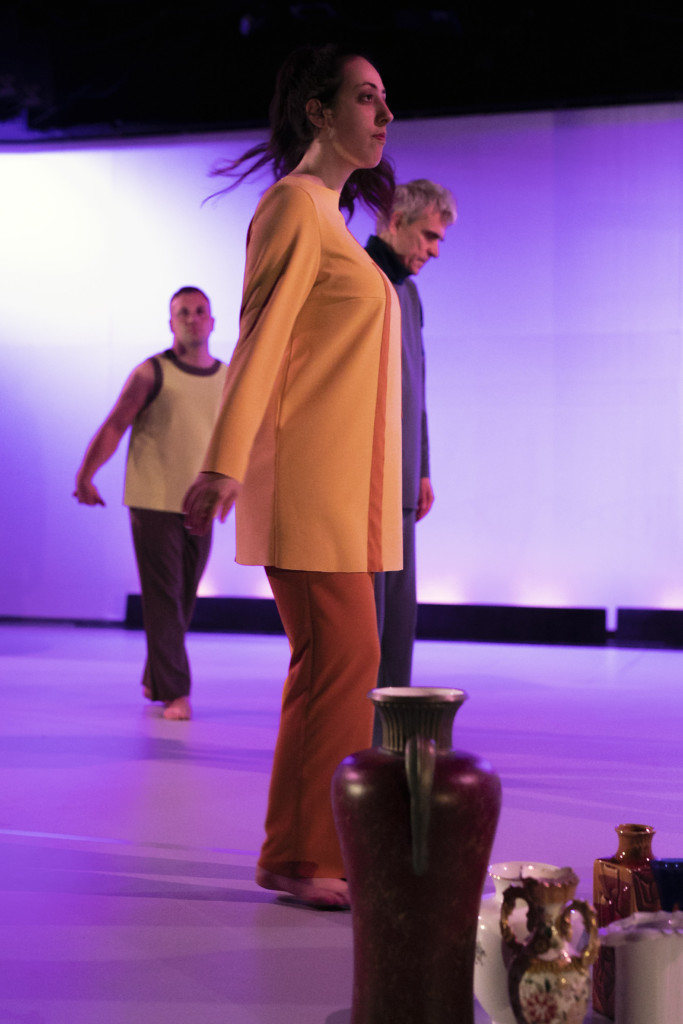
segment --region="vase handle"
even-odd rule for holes
[[[518,900],[524,901],[530,909],[529,898],[524,888],[517,886],[509,886],[504,893],[501,908],[500,924],[501,936],[504,941],[515,953],[521,950],[524,944],[518,940],[508,920],[514,909]]]
[[[431,798],[436,758],[436,746],[435,741],[420,735],[414,735],[407,740],[405,748],[405,760],[407,781],[410,794],[412,853],[413,869],[417,876],[424,874],[428,861],[428,833],[431,805]]]
[[[599,941],[596,912],[590,904],[582,900],[573,900],[566,908],[565,913],[567,922],[569,922],[571,911],[575,910],[579,912],[583,920],[588,937],[587,945],[578,955],[577,959],[585,968],[596,960],[599,949]]]

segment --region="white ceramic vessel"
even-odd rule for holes
[[[500,921],[503,895],[508,886],[519,885],[526,878],[556,878],[564,869],[546,863],[519,861],[492,864],[487,871],[495,886],[495,892],[482,898],[478,923],[474,978],[474,993],[481,1006],[491,1016],[491,1024],[516,1024],[508,993],[508,969],[510,954],[501,936]],[[521,904],[510,915],[509,923],[516,937],[521,941],[528,935],[526,920],[527,908]]]
[[[615,948],[616,956],[615,989],[615,1024],[680,1024],[683,1014],[683,912],[660,911],[656,912],[637,912],[627,918],[618,920],[600,930],[601,941],[606,946]]]

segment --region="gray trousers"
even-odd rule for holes
[[[403,556],[404,566],[402,570],[375,574],[375,597],[381,654],[381,659],[377,683],[377,687],[400,686],[409,686],[411,681],[413,649],[417,620],[416,569],[415,544],[416,510],[403,509]],[[381,727],[376,713],[373,734],[373,745],[381,743]]]
[[[189,695],[191,685],[190,668],[185,643],[185,635],[189,627],[194,609],[198,585],[208,560],[211,546],[211,532],[201,537],[191,535],[185,527],[183,514],[135,508],[130,508],[130,519],[141,588],[143,622],[147,641],[147,657],[142,684],[149,689],[152,700],[166,703]]]

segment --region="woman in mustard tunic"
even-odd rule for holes
[[[270,162],[278,180],[261,199],[249,229],[239,339],[230,364],[222,406],[202,471],[184,500],[188,529],[202,534],[215,514],[223,521],[236,502],[237,562],[264,565],[292,651],[272,772],[264,843],[255,880],[260,884],[316,906],[349,906],[345,872],[331,811],[330,782],[339,761],[371,743],[372,708],[366,693],[375,686],[379,657],[372,573],[401,568],[400,314],[393,287],[348,230],[340,206],[352,212],[356,198],[376,211],[390,203],[394,179],[382,156],[390,115],[380,75],[367,60],[328,48],[295,52],[281,69],[271,110],[271,137],[224,170],[240,180]]]

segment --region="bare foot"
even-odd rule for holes
[[[345,880],[338,878],[295,878],[274,874],[264,869],[258,867],[256,871],[255,880],[258,885],[264,888],[282,892],[300,902],[319,909],[334,909],[347,910],[350,906],[349,902],[348,887]]]
[[[192,716],[190,703],[188,697],[181,697],[167,703],[162,713],[162,717],[168,720],[190,720]]]

